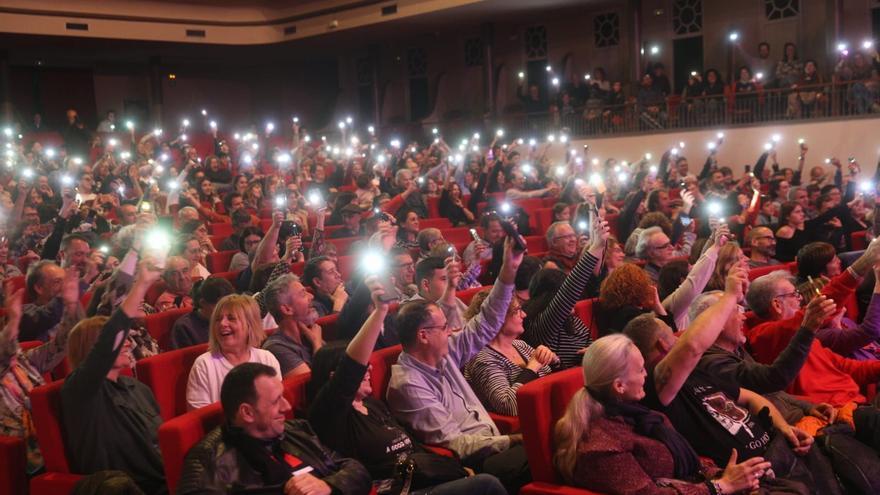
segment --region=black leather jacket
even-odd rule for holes
[[[259,473],[246,463],[240,452],[224,443],[220,427],[212,431],[189,451],[185,459],[183,473],[176,492],[181,495],[248,493],[249,489],[256,493],[283,493],[283,486],[277,487],[277,491],[265,486]],[[354,459],[344,458],[322,445],[308,423],[303,420],[293,420],[285,422],[285,430],[282,440],[282,450],[295,456],[314,468],[311,474],[323,480],[333,489],[333,494],[348,495],[368,494],[371,489],[371,478],[364,466]]]

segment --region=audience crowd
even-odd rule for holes
[[[865,174],[856,159],[816,161],[802,140],[797,163],[778,163],[775,139],[743,174],[717,161],[721,133],[698,169],[691,166],[682,145],[634,161],[600,160],[573,148],[564,136],[541,143],[473,137],[451,147],[438,132],[430,144],[383,142],[372,132],[362,141],[344,124],[341,142],[312,136],[294,119],[290,142],[266,128],[224,138],[213,125],[204,135],[156,131],[140,136],[110,113],[93,134],[84,128],[71,109],[62,147],[9,131],[5,143],[7,165],[0,171],[5,325],[0,336],[0,433],[25,441],[28,477],[45,471],[30,397],[35,388],[60,378],[60,423],[71,471],[83,475],[80,493],[102,493],[120,485],[149,494],[169,491],[157,437],[168,412],[135,371],[144,363],[174,352],[194,356],[180,382],[182,411],[222,407],[221,422],[188,452],[177,493],[393,494],[516,493],[533,478],[518,421],[518,390],[580,366],[583,380],[555,427],[553,462],[562,483],[608,494],[867,493],[880,491],[880,411],[874,397],[880,373],[880,252],[876,195],[880,171]],[[803,76],[783,62],[760,69],[782,88]],[[372,379],[376,355],[393,357],[386,384]],[[583,95],[614,90],[598,70]],[[307,384],[294,405],[286,391],[289,383]],[[647,83],[660,95],[662,66]]]

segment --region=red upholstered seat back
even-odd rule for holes
[[[297,412],[306,410],[307,405],[306,386],[311,377],[311,373],[303,373],[283,380],[284,389],[283,394],[284,398],[291,404],[291,413],[287,415],[289,419],[295,417]]]
[[[231,261],[233,257],[238,251],[236,250],[226,250],[208,254],[206,258],[206,267],[210,273],[223,272],[228,270]]]
[[[597,325],[594,324],[593,319],[593,303],[599,299],[595,298],[580,301],[574,305],[575,316],[576,314],[590,330],[591,337],[594,341],[599,338],[599,333]]]
[[[213,429],[222,424],[223,420],[223,411],[219,402],[186,413],[167,421],[160,426],[158,434],[159,444],[165,467],[165,474],[170,493],[174,493],[181,476],[183,469],[184,459],[188,451]]]
[[[153,314],[148,314],[145,318],[145,327],[150,335],[156,340],[161,350],[167,350],[171,348],[171,328],[178,318],[192,311],[190,308],[177,308]]]
[[[207,225],[208,230],[210,235],[218,236],[223,237],[228,237],[232,235],[233,231],[232,224],[224,222],[219,222],[215,223],[211,223]]]
[[[517,392],[518,412],[533,481],[555,483],[559,482],[552,460],[554,451],[553,431],[557,420],[563,415],[571,398],[579,388],[583,386],[582,368],[578,367],[549,375],[522,386]]]
[[[793,274],[797,273],[797,262],[788,262],[790,263],[754,268],[750,269],[748,275],[749,280],[752,281],[760,277],[778,270],[787,270]]]
[[[162,294],[166,289],[166,285],[164,281],[160,279],[153,284],[147,292],[145,297],[145,301],[147,304],[154,305],[156,301]]]
[[[138,379],[151,389],[159,406],[163,420],[168,420],[183,414],[187,411],[186,402],[186,389],[190,370],[197,357],[207,351],[207,344],[198,345],[165,352],[139,360],[136,365]]]
[[[337,336],[337,327],[338,313],[325,316],[317,319],[316,323],[322,327],[322,336],[325,341],[336,340]]]
[[[63,379],[35,388],[31,392],[31,401],[32,413],[38,440],[44,459],[46,471],[51,472],[69,473],[70,471],[62,429],[61,414],[61,402],[60,391],[63,384]]]
[[[398,357],[402,350],[402,346],[398,345],[376,351],[372,353],[369,363],[372,367],[370,380],[372,388],[372,397],[378,400],[384,401],[387,387],[390,380],[391,370],[391,366],[396,363]]]

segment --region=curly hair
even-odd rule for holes
[[[650,307],[653,303],[654,298],[653,283],[649,276],[637,264],[625,263],[613,271],[602,283],[600,287],[599,300],[604,310],[612,310],[628,306],[645,307]]]
[[[490,293],[491,289],[485,289],[474,294],[467,309],[466,310],[463,315],[465,320],[470,320],[478,314],[484,302]],[[507,309],[507,314],[510,314],[510,308],[516,304],[517,300],[514,296],[511,300]]]
[[[672,221],[663,213],[659,211],[652,211],[645,214],[639,223],[638,228],[645,229],[656,226],[661,228],[666,236],[671,238],[673,228]]]

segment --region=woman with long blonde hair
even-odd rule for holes
[[[626,335],[616,334],[597,339],[584,353],[582,365],[584,384],[573,396],[564,415],[556,424],[554,462],[565,483],[612,495],[622,494],[733,493],[754,488],[748,474],[768,469],[770,464],[759,457],[737,464],[734,456],[723,473],[717,467],[704,465],[685,438],[675,430],[664,415],[639,404],[645,393],[644,387],[646,376],[644,359],[636,346]]]
[[[256,362],[274,367],[281,377],[280,365],[272,353],[259,348],[265,337],[260,316],[259,306],[253,298],[245,295],[231,294],[219,300],[211,316],[209,335],[208,351],[198,357],[194,363],[189,375],[186,394],[188,409],[196,409],[220,400],[221,383],[229,371],[237,365],[247,362]]]

